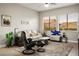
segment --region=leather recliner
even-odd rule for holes
[[[36,51],[31,48],[35,46],[35,45],[39,47],[41,47],[36,50],[39,52],[44,52],[46,50],[42,48],[45,44],[42,40],[34,41],[33,42],[31,38],[26,39],[28,38],[26,38],[26,34],[23,30],[21,33],[21,38],[23,41],[24,46],[25,50],[21,53],[26,54],[32,54]]]
[[[21,38],[23,41],[24,46],[25,50],[24,49],[23,54],[31,54],[35,52],[35,51],[31,48],[35,46],[35,42],[34,41],[33,42],[31,38],[27,39],[26,36],[26,34],[23,30],[21,33]]]

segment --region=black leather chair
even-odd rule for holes
[[[46,50],[42,48],[45,44],[44,41],[40,40],[36,41],[32,41],[32,39],[30,38],[27,39],[26,36],[26,34],[23,30],[21,33],[21,38],[23,41],[24,46],[25,50],[21,53],[26,54],[31,54],[36,53],[34,52],[36,51],[31,48],[35,46],[35,45],[39,47],[38,48],[37,51],[40,52],[44,52]]]
[[[23,30],[21,33],[21,38],[23,41],[24,46],[25,50],[21,53],[26,54],[32,54],[36,51],[31,48],[34,47],[36,43],[34,41],[33,42],[31,38],[26,39],[28,38],[26,38],[26,34]]]
[[[44,52],[46,50],[42,48],[45,44],[46,45],[44,41],[42,40],[38,40],[36,46],[37,44],[38,48],[37,51],[40,52]]]

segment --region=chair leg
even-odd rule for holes
[[[65,43],[69,42],[68,41],[68,38],[66,36],[65,38]]]
[[[60,39],[59,42],[62,42],[63,37],[62,39],[62,37],[58,38]]]
[[[41,47],[40,47],[36,50],[39,52],[46,52],[44,51],[46,50]]]
[[[28,55],[35,53],[35,50],[26,50],[22,51],[23,54]]]

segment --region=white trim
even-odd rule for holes
[[[0,48],[5,47],[7,46],[5,45],[0,45]]]
[[[78,41],[68,40],[68,42],[78,43]]]

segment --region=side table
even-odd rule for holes
[[[47,46],[48,43],[48,39],[49,41],[50,37],[42,37],[38,39],[42,40],[40,41],[44,41]]]

